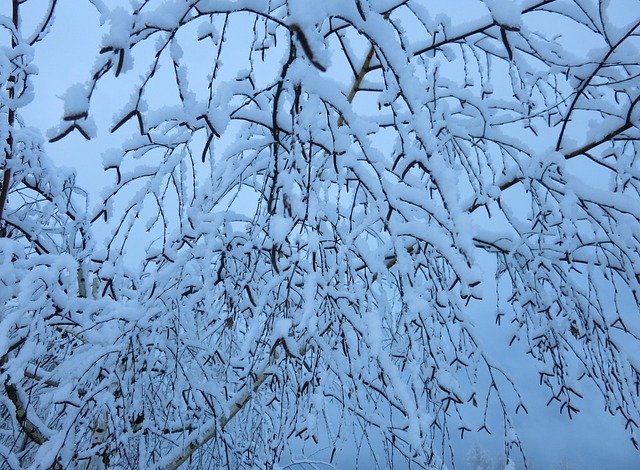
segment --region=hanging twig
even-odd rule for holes
[[[11,181],[11,169],[7,166],[4,171],[2,185],[0,192],[0,224],[2,224],[4,208],[6,204],[9,186]],[[7,147],[5,163],[12,157],[13,137],[11,132],[15,119],[15,111],[11,108],[8,109],[8,123],[9,131],[7,139]],[[12,22],[15,29],[17,31],[19,20],[19,0],[13,0],[12,5]],[[14,32],[11,41],[11,48],[17,47],[17,40]],[[9,87],[8,94],[11,101],[14,97],[15,91],[13,87]],[[3,237],[7,234],[4,225],[0,225],[0,237]],[[11,75],[8,79],[8,83],[15,83],[16,77]]]

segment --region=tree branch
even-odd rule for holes
[[[214,422],[204,433],[190,441],[175,457],[169,457],[169,463],[159,466],[165,470],[176,470],[185,462],[190,458],[192,454],[208,442],[216,437],[218,428],[223,429],[251,399],[271,374],[267,371],[274,364],[278,356],[275,347],[273,347],[267,362],[258,376],[250,391],[247,391],[234,401],[230,408],[227,416],[221,418],[218,422]]]

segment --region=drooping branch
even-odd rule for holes
[[[0,237],[6,236],[6,228],[3,222],[3,214],[7,199],[10,183],[11,185],[11,168],[7,167],[3,172],[2,186],[0,189]],[[13,141],[12,129],[14,125],[15,117],[15,109],[9,108],[7,116],[9,132],[7,138],[7,152],[5,156],[5,164],[12,157]],[[19,0],[12,0],[12,22],[16,32],[19,24]],[[13,76],[8,76],[9,88],[8,92],[10,101],[14,98],[15,93],[13,85],[17,79]],[[15,31],[11,36],[11,47],[16,49],[17,45]]]
[[[609,49],[588,77],[584,79],[576,91],[573,99],[563,119],[561,128],[556,145],[556,151],[560,151],[565,134],[573,113],[576,108],[578,103],[594,79],[602,69],[608,67],[610,57],[616,52],[621,45],[631,37],[640,26],[640,22],[638,22],[628,29],[628,30],[615,44],[611,45]],[[628,121],[626,124],[630,124]]]
[[[208,429],[198,432],[198,435],[179,451],[177,455],[167,458],[168,462],[159,466],[164,470],[176,470],[190,458],[195,452],[217,436],[218,429],[224,429],[227,425],[247,404],[271,375],[269,371],[276,361],[278,357],[277,349],[274,344],[265,366],[261,369],[252,385],[250,390],[243,393],[233,401],[229,408],[226,416],[221,417],[219,421],[211,423]]]
[[[28,417],[25,405],[23,403],[16,386],[7,381],[4,385],[7,396],[11,401],[15,408],[15,417],[27,437],[37,445],[41,445],[45,443],[47,439]]]

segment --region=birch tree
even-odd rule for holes
[[[444,468],[456,463],[451,436],[488,432],[503,436],[505,460],[526,462],[514,417],[527,411],[529,390],[520,390],[493,351],[522,349],[536,361],[541,392],[567,420],[580,411],[583,383],[592,383],[609,413],[620,416],[635,447],[640,405],[640,329],[639,82],[640,10],[633,1],[555,0],[465,1],[455,8],[418,0],[365,0],[310,2],[302,0],[133,1],[126,9],[91,0],[101,21],[101,40],[84,82],[68,88],[59,126],[44,137],[20,118],[32,94],[33,52],[50,28],[58,2],[49,0],[36,32],[23,30],[20,13],[29,1],[12,0],[12,12],[0,18],[5,43],[0,51],[0,140],[2,144],[0,327],[0,461],[9,468],[273,468],[308,443],[327,442],[326,463],[331,464],[342,441],[350,440],[381,469],[406,459],[418,468]],[[89,205],[73,174],[58,170],[44,152],[72,134],[125,142],[102,154],[105,176],[98,204]],[[106,111],[91,105],[101,93],[125,98],[126,106]],[[93,115],[115,113],[111,128],[97,132]],[[495,331],[489,344],[476,325],[489,317]],[[490,311],[477,309],[486,296],[496,296]]]

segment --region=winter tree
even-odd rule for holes
[[[449,468],[456,462],[452,438],[488,432],[503,438],[505,462],[527,462],[516,421],[527,410],[529,390],[520,390],[499,356],[522,350],[550,405],[569,419],[580,411],[585,389],[595,390],[607,411],[619,417],[635,446],[640,415],[640,129],[640,9],[636,0],[468,0],[457,2],[410,0],[144,0],[121,5],[92,0],[101,38],[83,81],[68,88],[59,127],[49,131],[31,128],[22,111],[34,96],[35,53],[48,39],[60,2],[11,0],[0,15],[0,128],[2,183],[0,195],[0,460],[2,468],[272,468],[290,461],[311,468],[332,463],[347,439],[379,469],[407,460],[415,468]],[[105,176],[91,188],[79,188],[74,173],[48,156],[59,142],[75,138],[104,140],[112,148],[101,155]],[[108,130],[96,125],[98,114],[116,115]],[[102,95],[114,100],[112,110],[95,104]],[[321,458],[314,458],[315,443],[326,446]],[[492,300],[490,309],[478,308],[483,298]]]

